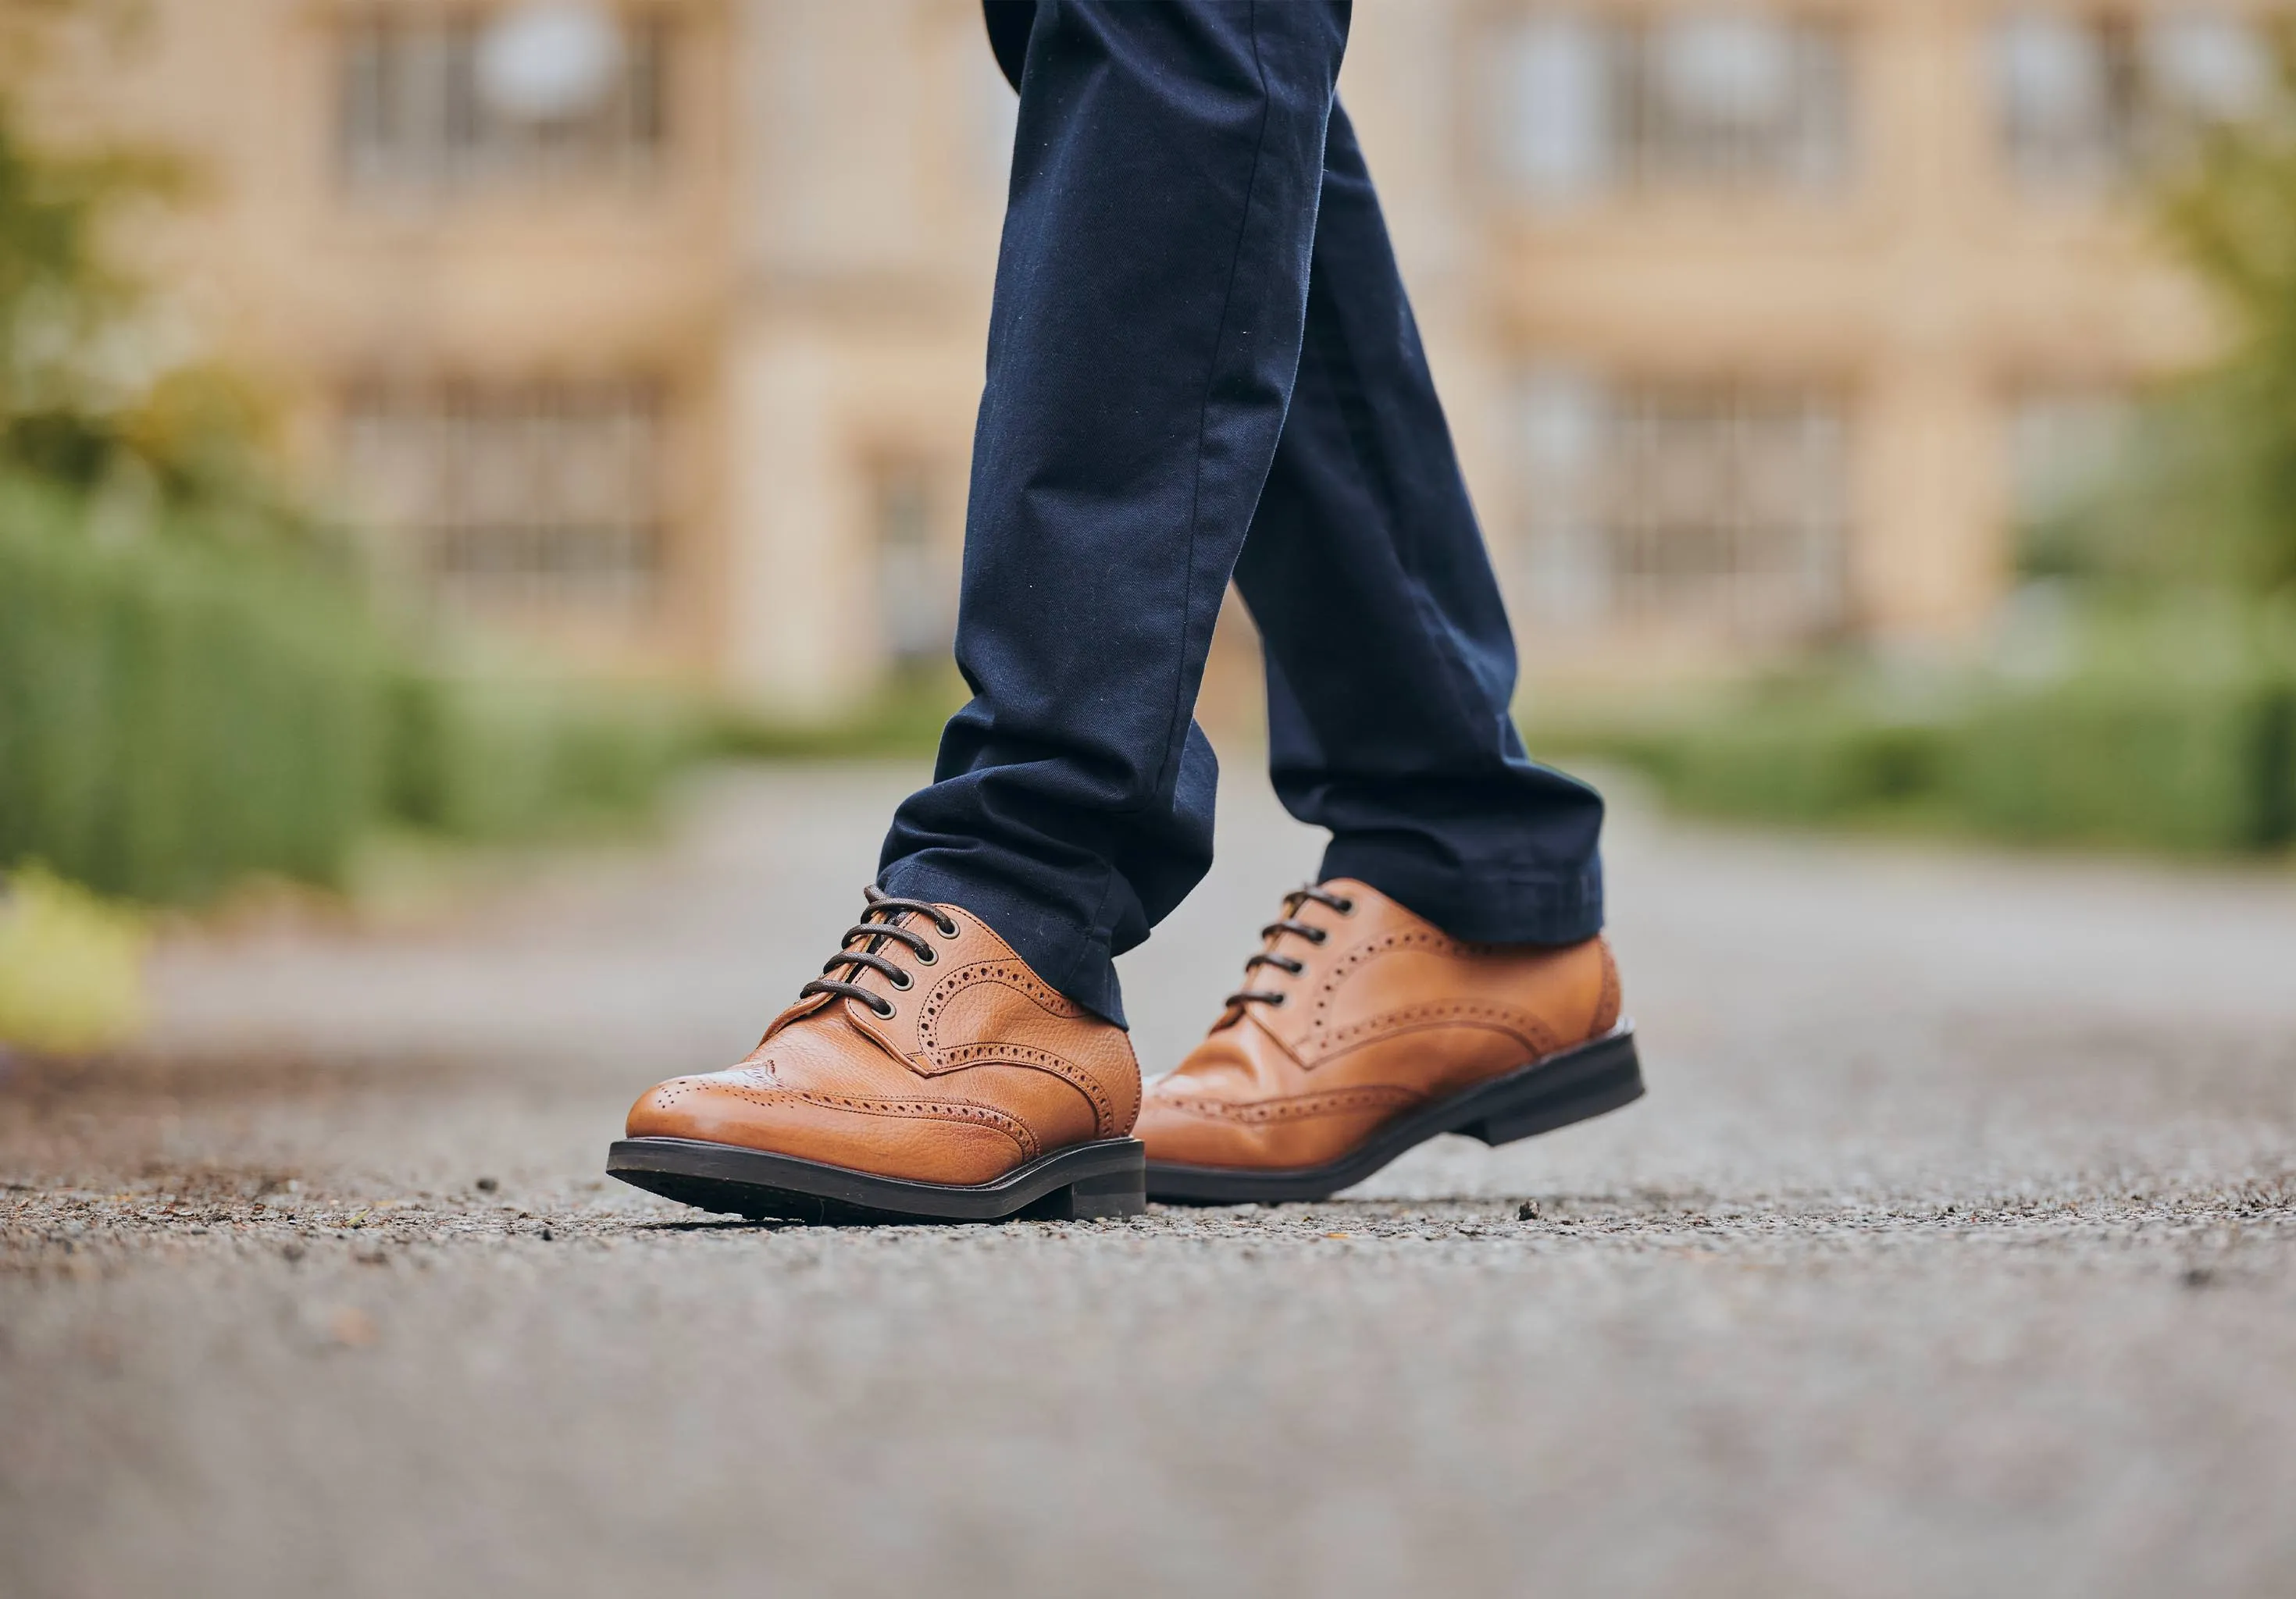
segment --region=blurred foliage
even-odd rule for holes
[[[348,585],[252,551],[160,537],[108,544],[89,532],[94,508],[63,490],[0,479],[0,862],[36,859],[105,892],[152,902],[198,903],[250,874],[274,874],[324,884],[339,882],[360,837],[377,825],[404,825],[474,840],[568,836],[642,818],[675,771],[710,747],[712,725],[690,701],[668,693],[410,658]]]
[[[709,723],[706,735],[711,752],[732,758],[767,759],[901,758],[931,759],[948,718],[966,702],[967,690],[953,666],[947,668],[899,675],[859,710],[830,722],[778,722],[737,708],[722,710]]]
[[[714,725],[690,700],[637,686],[580,684],[501,671],[458,672],[430,668],[399,670],[389,683],[390,759],[386,802],[395,822],[466,840],[508,840],[575,834],[619,826],[645,813],[669,777],[710,747]]]
[[[89,505],[50,486],[0,482],[0,862],[35,857],[104,892],[169,902],[204,898],[240,874],[264,870],[324,882],[336,880],[352,839],[372,816],[381,764],[379,685],[387,652],[354,592],[289,567],[159,537],[106,543],[89,535]]]
[[[122,1041],[139,1029],[144,1018],[141,962],[146,936],[141,918],[130,908],[108,903],[45,871],[35,868],[0,879],[0,1043],[56,1054],[78,1054]]]
[[[0,470],[103,498],[122,518],[160,521],[175,535],[257,544],[341,567],[348,562],[349,541],[285,493],[275,461],[275,417],[258,392],[226,366],[182,355],[134,276],[118,266],[109,236],[138,209],[180,200],[190,186],[188,173],[161,153],[114,150],[63,155],[34,144],[4,82],[0,81]]]
[[[2242,119],[2194,129],[2181,157],[2158,183],[2152,209],[2164,243],[2193,273],[2217,307],[2226,340],[2222,358],[2143,400],[2112,463],[2071,504],[2024,531],[2023,566],[2035,575],[2071,578],[2102,589],[2152,592],[2165,586],[2213,588],[2262,597],[2296,592],[2296,23],[2284,19],[2275,29],[2278,69],[2272,93]]]
[[[377,826],[407,826],[465,840],[529,840],[593,832],[642,819],[675,771],[713,748],[718,728],[693,702],[672,693],[408,656],[348,584],[255,553],[159,536],[108,545],[88,533],[93,507],[55,488],[0,480],[0,860],[39,860],[102,891],[152,902],[194,905],[252,873],[337,884],[361,836]]]
[[[377,616],[351,545],[283,486],[263,404],[224,368],[167,361],[136,283],[112,266],[106,236],[117,217],[180,191],[181,174],[146,155],[59,156],[30,142],[0,83],[0,866],[33,860],[105,893],[150,902],[197,903],[255,873],[336,883],[363,832],[397,824],[470,839],[525,838],[626,821],[645,810],[670,773],[707,742],[698,715],[673,697],[444,660],[441,645],[387,627]],[[72,8],[0,0],[0,45]]]
[[[2291,800],[2296,799],[2289,734],[2296,723],[2296,696],[2288,682],[2260,678],[2226,685],[2160,682],[2112,685],[2091,679],[1990,699],[1974,708],[1967,719],[1945,730],[1945,792],[1953,816],[1980,833],[2008,840],[2131,845],[2182,852],[2239,852],[2273,848],[2290,842]]]
[[[2079,843],[2189,853],[2245,853],[2296,844],[2296,611],[2196,594],[2177,602],[2093,601],[2051,612],[2045,647],[2008,638],[1990,660],[1909,674],[1871,660],[1821,662],[1757,685],[1581,722],[1532,722],[1525,737],[1541,756],[1606,758],[1642,770],[1682,809],[1752,821],[1954,832],[2026,843]]]
[[[1910,663],[1850,652],[1693,703],[1651,705],[1575,726],[1532,724],[1526,734],[1540,750],[1605,756],[1641,767],[1682,808],[1756,820],[1949,829],[2022,842],[2067,841],[2218,854],[2281,849],[2296,842],[2296,34],[2282,28],[2278,90],[2251,117],[2195,130],[2155,196],[2162,237],[2218,306],[2226,341],[2218,360],[2145,399],[2116,435],[2106,468],[2054,512],[2021,531],[2023,590],[2001,618],[1989,655],[1957,662]]]

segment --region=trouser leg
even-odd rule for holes
[[[1590,788],[1528,760],[1509,713],[1517,666],[1511,633],[1365,163],[1343,110],[1331,118],[1301,355],[1289,418],[1235,574],[1266,645],[1272,775],[1281,800],[1297,818],[1332,830],[1324,875],[1362,879],[1454,935],[1475,941],[1567,943],[1601,928],[1600,799]]]
[[[880,880],[894,893],[957,902],[986,919],[1046,980],[1107,1017],[1122,1019],[1111,956],[1138,943],[1201,878],[1210,863],[1216,762],[1192,715],[1215,618],[1281,434],[1299,360],[1327,124],[1349,19],[1340,0],[1087,4],[1042,0],[1028,35],[1011,193],[997,270],[986,385],[976,432],[955,652],[973,697],[946,729],[932,783],[902,805],[884,845]]]

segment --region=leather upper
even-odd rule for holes
[[[1137,1128],[1152,1161],[1261,1170],[1317,1167],[1349,1153],[1394,1117],[1582,1044],[1613,1029],[1621,1013],[1618,970],[1603,939],[1565,947],[1475,945],[1456,940],[1364,882],[1339,879],[1318,886],[1351,906],[1348,913],[1308,899],[1289,915],[1310,933],[1270,930],[1263,947],[1304,966],[1296,975],[1267,964],[1254,969],[1249,987],[1279,997],[1234,1002],[1176,1071],[1150,1086]]]
[[[953,904],[935,907],[957,928],[952,938],[922,916],[898,920],[931,940],[931,962],[890,939],[877,947],[910,977],[906,988],[875,969],[852,972],[852,980],[891,1008],[882,1017],[867,1001],[835,994],[815,994],[783,1011],[749,1056],[729,1070],[669,1079],[642,1095],[628,1115],[627,1136],[681,1137],[759,1149],[887,1177],[961,1185],[988,1182],[1029,1160],[1069,1145],[1128,1135],[1140,1108],[1140,1073],[1127,1034],[1046,986],[985,923]]]

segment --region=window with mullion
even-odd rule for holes
[[[1820,637],[1840,626],[1844,611],[1843,568],[1849,537],[1848,408],[1840,392],[1825,383],[1613,379],[1566,368],[1537,367],[1517,390],[1521,521],[1507,562],[1525,613],[1556,629],[1653,626],[1684,627],[1757,643]]]
[[[1733,6],[1599,13],[1570,6],[1536,5],[1513,17],[1494,52],[1490,116],[1496,168],[1511,186],[1536,204],[1557,207],[1621,192],[1769,189],[1813,194],[1841,187],[1850,168],[1852,109],[1849,24],[1837,19]]]
[[[655,173],[671,122],[668,98],[674,17],[660,5],[614,12],[567,7],[546,0],[508,0],[490,7],[396,4],[346,12],[335,26],[336,118],[340,173],[354,192],[438,194],[615,178],[646,179]]]
[[[2276,70],[2269,41],[2257,16],[2225,4],[2191,4],[2171,7],[2120,4],[2074,10],[2034,5],[2009,7],[1995,19],[1989,45],[1992,86],[2004,163],[2021,185],[2033,191],[2096,192],[2112,188],[2176,156],[2201,128],[2253,114],[2274,91]]]

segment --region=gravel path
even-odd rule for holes
[[[554,865],[450,914],[388,929],[255,930],[170,947],[156,975],[161,1029],[139,1054],[73,1073],[18,1062],[0,1094],[0,1595],[817,1594],[2261,1594],[2296,1589],[2296,878],[1697,832],[1624,807],[1612,850],[1618,940],[1653,1094],[1622,1114],[1498,1152],[1455,1140],[1424,1147],[1347,1198],[1310,1207],[1153,1211],[1137,1221],[874,1231],[726,1224],[603,1181],[599,1162],[629,1099],[657,1077],[734,1060],[849,919],[902,771],[866,767],[727,777],[700,790],[670,842]],[[1232,784],[1217,875],[1125,970],[1144,1060],[1168,1065],[1207,1021],[1278,893],[1308,873],[1316,851],[1243,774]]]

